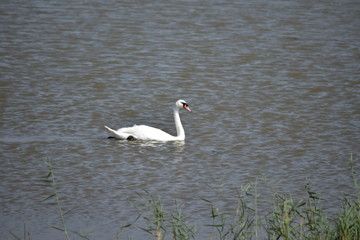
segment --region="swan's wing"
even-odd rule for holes
[[[127,137],[131,136],[135,138],[135,139],[144,140],[168,141],[174,139],[174,137],[167,133],[159,129],[152,127],[144,125],[135,125],[132,127],[118,129],[117,133],[127,135]]]

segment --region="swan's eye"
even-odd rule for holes
[[[183,107],[188,107],[189,105],[187,103],[183,102],[182,101]]]

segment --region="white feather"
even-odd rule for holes
[[[180,109],[183,108],[189,111],[191,111],[187,103],[183,100],[178,100],[175,105],[173,111],[174,115],[174,119],[177,132],[177,136],[173,136],[159,129],[152,127],[144,125],[134,125],[133,127],[129,127],[121,128],[117,130],[114,130],[106,126],[105,127],[114,137],[122,140],[133,139],[143,140],[147,141],[151,140],[156,141],[172,141],[185,140],[185,132],[180,119],[179,112]]]

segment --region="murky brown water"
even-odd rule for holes
[[[358,170],[360,147],[360,4],[356,1],[343,1],[336,3],[305,1],[150,1],[2,1],[0,9],[0,54],[1,120],[0,145],[1,151],[0,174],[0,239],[11,238],[9,231],[22,236],[24,221],[32,239],[64,239],[62,233],[49,227],[61,225],[56,205],[41,201],[52,193],[52,189],[41,181],[48,171],[43,161],[51,161],[55,171],[60,199],[65,210],[74,208],[66,217],[66,223],[73,230],[89,233],[92,239],[115,239],[120,225],[137,217],[129,202],[138,200],[137,192],[148,190],[172,205],[175,199],[184,204],[184,211],[197,226],[199,239],[208,239],[209,229],[205,226],[210,210],[199,197],[216,198],[216,186],[223,184],[220,204],[231,209],[236,203],[236,193],[240,185],[265,177],[275,184],[279,191],[303,196],[305,183],[310,182],[314,190],[321,192],[325,206],[331,211],[338,203],[338,195],[351,194],[353,190],[349,167],[349,157],[352,152]],[[147,124],[175,134],[171,109],[174,102],[181,97],[187,100],[194,112],[181,114],[187,137],[185,144],[128,142],[109,140],[103,124],[116,128],[136,124]],[[128,233],[137,240],[148,236],[137,227]],[[270,201],[269,194],[262,197]]]

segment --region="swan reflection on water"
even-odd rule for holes
[[[108,138],[115,140],[114,143],[118,144],[120,147],[130,154],[133,154],[133,151],[136,151],[138,153],[146,153],[150,154],[167,152],[168,154],[162,155],[164,154],[155,154],[156,161],[161,161],[170,163],[175,165],[183,161],[186,154],[185,147],[185,141],[172,141],[168,142],[160,141],[145,141],[141,140],[131,141],[127,141],[119,140],[113,137]]]
[[[166,141],[168,142],[162,141],[156,141],[152,140],[148,141],[139,140],[129,141],[122,141],[112,136],[111,136],[107,138],[110,139],[112,139],[122,144],[130,144],[137,145],[141,147],[149,147],[158,148],[165,147],[169,147],[169,143],[170,144],[176,148],[176,152],[183,152],[185,144],[185,141]]]

